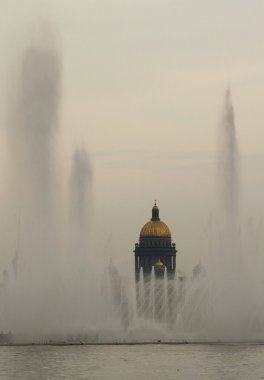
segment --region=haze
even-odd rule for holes
[[[59,129],[57,139],[61,179],[65,180],[71,170],[71,162],[76,144],[87,147],[93,169],[93,202],[92,212],[93,246],[96,251],[117,262],[131,261],[132,252],[141,227],[150,217],[151,208],[155,198],[160,208],[161,217],[170,228],[179,253],[177,260],[178,269],[190,272],[208,249],[208,221],[214,212],[216,177],[217,128],[221,113],[224,92],[227,86],[231,85],[242,170],[242,228],[246,228],[249,218],[261,230],[263,215],[262,195],[264,190],[263,123],[264,74],[263,69],[264,53],[262,40],[264,33],[262,1],[224,0],[176,1],[162,0],[100,1],[78,0],[28,1],[0,0],[0,44],[1,124],[5,124],[5,106],[16,55],[43,25],[49,22],[56,31],[63,59],[63,80]],[[5,134],[1,128],[1,197],[8,177]],[[0,265],[4,267],[11,259],[8,245],[1,254]],[[6,221],[3,210],[0,224],[3,241],[7,223],[16,223],[15,219]]]

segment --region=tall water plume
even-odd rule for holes
[[[71,208],[70,219],[79,225],[81,229],[86,228],[88,223],[87,217],[92,213],[90,212],[91,206],[91,191],[92,171],[91,166],[88,155],[85,148],[84,147],[80,148],[77,148],[74,153],[72,163],[72,169],[70,181]]]
[[[218,171],[218,194],[219,198],[218,209],[218,218],[220,237],[219,246],[222,253],[215,256],[222,261],[218,263],[219,269],[223,268],[226,275],[229,274],[233,277],[242,273],[242,263],[243,259],[241,249],[240,239],[241,239],[239,231],[240,227],[240,220],[239,216],[240,206],[240,161],[237,142],[233,105],[232,105],[230,89],[227,89],[225,94],[223,114],[219,127],[219,132]]]
[[[234,112],[231,100],[230,90],[228,89],[225,94],[223,115],[219,127],[219,141],[217,193],[218,194],[217,211],[214,223],[211,223],[210,236],[211,242],[209,256],[206,266],[206,274],[193,277],[189,284],[185,293],[185,299],[181,310],[184,320],[184,326],[187,339],[196,340],[215,340],[219,341],[263,339],[263,325],[262,318],[264,314],[263,303],[260,308],[258,299],[260,298],[260,282],[256,280],[255,273],[245,260],[245,254],[250,254],[250,260],[254,261],[256,256],[254,250],[250,249],[245,252],[245,247],[249,237],[241,230],[239,212],[241,207],[240,202],[240,163],[234,118]],[[258,314],[252,311],[258,309]],[[263,284],[263,275],[261,281]]]
[[[208,272],[208,276],[213,275],[213,283],[217,283],[217,287],[220,289],[229,285],[232,289],[234,284],[240,281],[243,270],[243,254],[241,250],[239,227],[240,219],[239,220],[240,200],[240,163],[237,142],[233,105],[232,105],[230,89],[228,88],[225,94],[223,112],[219,125],[218,144],[217,196],[216,203],[216,221],[217,229],[211,232],[213,239],[212,252],[209,253]],[[223,301],[227,298],[223,295]]]
[[[63,292],[67,292],[69,297],[65,302],[65,306],[63,313],[66,317],[66,322],[65,327],[70,335],[72,327],[76,331],[80,330],[83,331],[90,321],[89,316],[89,308],[95,309],[95,305],[92,304],[92,299],[95,291],[94,286],[97,282],[94,275],[97,270],[93,254],[91,248],[91,235],[90,235],[92,196],[91,192],[92,184],[92,170],[90,161],[85,147],[75,149],[72,159],[72,165],[69,184],[69,200],[68,237],[66,244],[67,248],[65,258],[64,256],[66,281]],[[93,268],[90,267],[93,262]]]
[[[236,133],[234,113],[231,97],[230,89],[228,88],[225,94],[223,112],[219,127],[219,153],[218,157],[219,167],[219,187],[220,207],[224,215],[225,223],[229,223],[231,218],[234,224],[238,225],[238,220],[240,194],[240,180],[239,157]]]
[[[31,43],[22,54],[18,76],[18,83],[13,94],[9,99],[7,128],[10,152],[10,165],[12,176],[10,187],[10,206],[11,212],[19,213],[20,223],[19,244],[16,261],[17,265],[17,277],[9,286],[8,303],[6,323],[14,332],[22,332],[27,335],[34,335],[37,331],[39,335],[58,322],[57,298],[59,290],[59,273],[58,269],[59,233],[57,226],[59,196],[56,180],[56,164],[54,152],[58,120],[58,110],[60,98],[61,70],[61,59],[59,51],[54,44]],[[16,240],[16,232],[9,238]]]
[[[245,313],[245,309],[243,306],[243,295],[245,294],[244,283],[245,285],[243,259],[243,252],[241,248],[240,223],[239,213],[240,207],[240,163],[237,142],[233,104],[232,106],[230,89],[228,88],[225,93],[223,113],[219,127],[218,177],[218,194],[219,198],[217,211],[218,237],[214,239],[213,250],[210,254],[210,258],[208,268],[208,276],[210,283],[210,293],[209,298],[211,305],[211,319],[219,322],[213,324],[211,334],[219,335],[225,338],[232,335],[236,338],[242,333],[241,328],[245,321],[241,321],[241,326],[238,322],[241,315]],[[241,310],[240,316],[236,313]]]

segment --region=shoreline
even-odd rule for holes
[[[14,347],[45,346],[119,346],[154,345],[264,345],[264,341],[229,341],[231,342],[225,341],[219,341],[211,342],[203,341],[199,342],[191,341],[190,342],[186,341],[175,342],[167,341],[153,341],[151,342],[147,341],[142,342],[58,342],[22,343],[0,343],[0,347]]]

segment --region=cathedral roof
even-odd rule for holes
[[[165,223],[160,220],[159,215],[159,209],[156,204],[156,201],[152,209],[152,217],[150,221],[145,224],[142,228],[140,232],[140,238],[144,237],[171,238],[171,233],[169,228]]]

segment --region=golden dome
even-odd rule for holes
[[[145,224],[142,228],[140,232],[140,237],[154,237],[171,238],[171,233],[168,227],[165,223],[160,220],[159,215],[159,210],[157,206],[155,200],[155,203],[152,209],[152,217],[150,221]]]
[[[171,237],[171,233],[168,227],[164,222],[160,221],[155,221],[151,220],[145,224],[142,228],[140,232],[140,237],[164,237],[169,238]]]

